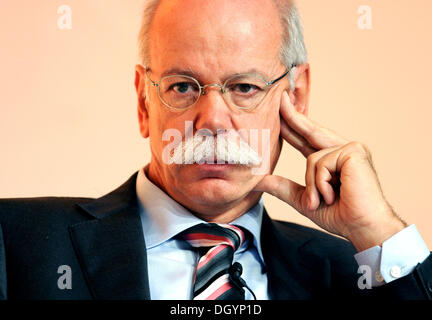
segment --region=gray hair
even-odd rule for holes
[[[280,58],[283,64],[289,69],[292,65],[297,66],[307,62],[307,53],[304,41],[303,30],[300,16],[296,7],[292,2],[292,0],[273,0],[279,12],[283,31],[281,48],[280,53]],[[160,2],[160,0],[145,0],[141,27],[138,38],[141,62],[146,67],[150,65],[149,52],[150,29],[153,17]],[[295,67],[293,67],[289,74],[290,88],[294,88],[294,83]]]

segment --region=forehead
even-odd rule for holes
[[[207,72],[230,73],[240,73],[253,68],[262,69],[266,71],[273,66],[280,63],[278,59],[281,40],[281,29],[279,16],[272,0],[256,0],[252,1],[238,0],[221,0],[213,1],[191,0],[170,0],[161,2],[155,14],[150,32],[149,54],[153,69],[161,71],[171,68],[180,68],[189,69],[195,73]]]

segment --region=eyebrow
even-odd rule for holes
[[[161,77],[178,74],[179,75],[184,75],[192,77],[197,79],[198,80],[203,77],[198,73],[194,72],[191,68],[187,69],[184,69],[175,67],[165,70],[161,75]],[[252,69],[247,70],[244,72],[239,72],[231,74],[224,76],[222,80],[224,81],[229,78],[234,76],[248,74],[255,74],[259,75],[268,81],[269,80],[269,76],[265,73],[259,71],[255,68],[250,68]]]
[[[177,74],[190,76],[191,77],[196,77],[197,75],[196,73],[191,70],[193,69],[183,69],[174,67],[164,71],[161,75],[161,77]]]

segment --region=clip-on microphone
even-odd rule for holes
[[[243,287],[247,288],[249,291],[253,296],[254,300],[258,300],[257,299],[253,291],[249,288],[244,279],[241,278],[242,270],[242,266],[239,262],[235,262],[229,269],[229,278],[237,287],[243,291],[244,291]]]

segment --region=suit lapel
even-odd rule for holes
[[[146,249],[136,197],[135,185],[137,173],[135,173],[129,180],[117,189],[101,198],[78,205],[94,218],[94,219],[70,226],[69,230],[72,241],[90,290],[94,299],[124,299],[137,300],[150,298],[148,279]]]
[[[137,172],[130,179],[117,189],[101,198],[77,205],[93,218],[69,227],[70,236],[79,261],[93,298],[106,300],[115,299],[124,299],[133,300],[150,299],[147,264],[146,248],[139,215],[135,189]],[[271,220],[264,207],[261,237],[261,244],[266,265],[271,299],[308,299],[311,295],[311,284],[316,281],[321,282],[318,278],[322,274],[317,274],[312,270],[320,270],[317,261],[305,263],[305,256],[300,254],[300,247],[308,240],[298,236],[294,228],[290,228],[288,224],[283,224]]]
[[[284,224],[271,220],[267,213],[266,209],[264,208],[261,237],[261,242],[264,258],[266,265],[271,299],[278,300],[299,300],[310,299],[312,291],[311,284],[320,275],[314,274],[314,269],[307,265],[309,259],[305,258],[301,253],[301,247],[308,239],[299,235],[294,228],[290,229],[289,224]],[[315,266],[319,271],[319,266]]]

